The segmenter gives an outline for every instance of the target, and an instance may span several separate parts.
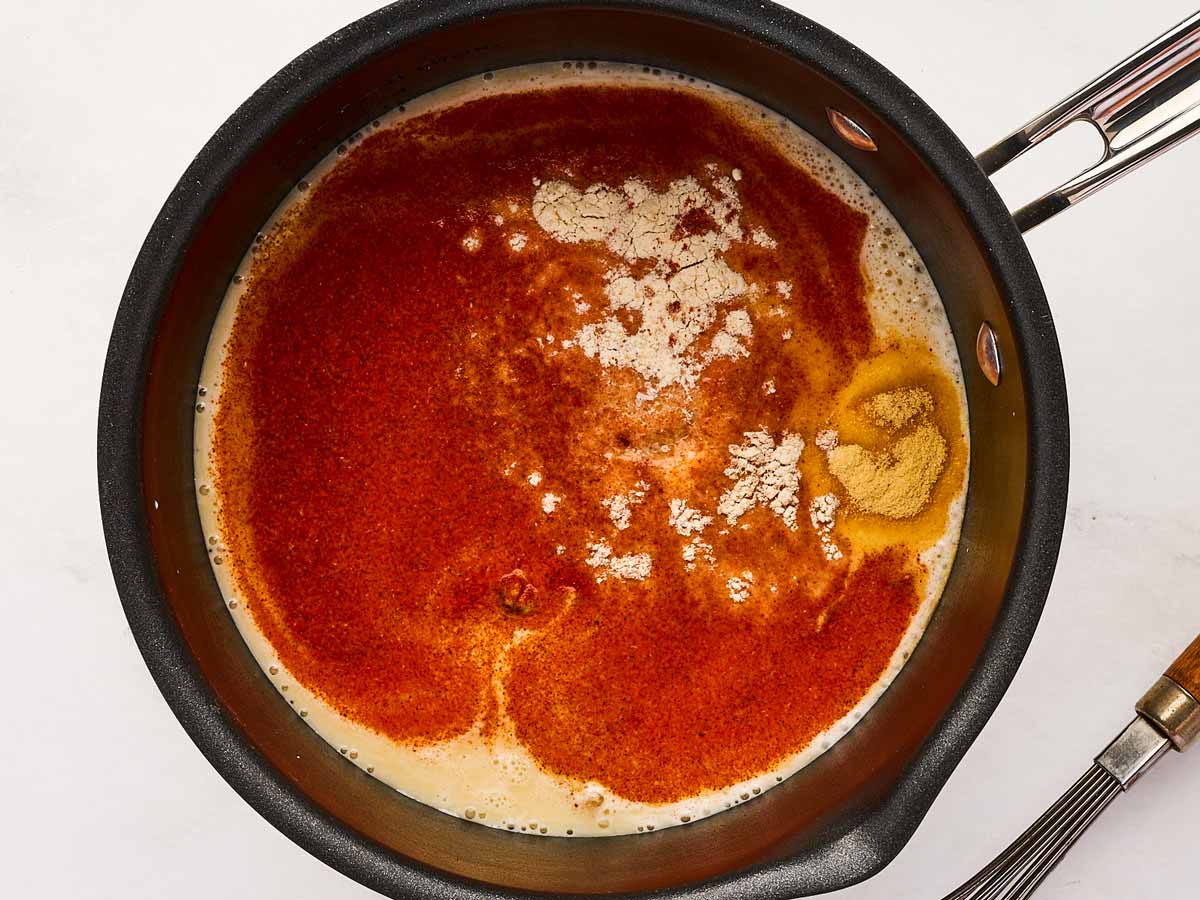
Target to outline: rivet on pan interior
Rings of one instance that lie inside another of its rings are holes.
[[[853,147],[866,151],[873,152],[877,150],[877,145],[868,133],[856,122],[837,110],[827,107],[827,113],[830,123],[839,136]]]
[[[982,372],[989,382],[994,385],[998,385],[1001,377],[1001,362],[997,339],[994,331],[988,323],[984,321],[981,325],[977,336],[976,345],[977,358]]]

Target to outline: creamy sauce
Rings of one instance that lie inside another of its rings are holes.
[[[413,119],[479,98],[521,91],[595,84],[664,88],[700,94],[741,114],[746,126],[767,135],[818,182],[868,218],[860,259],[877,343],[899,348],[878,354],[840,393],[833,409],[846,409],[872,392],[902,382],[914,370],[932,372],[942,396],[938,425],[960,444],[956,461],[943,477],[935,497],[936,513],[900,525],[843,510],[832,537],[856,552],[902,540],[917,546],[925,571],[919,603],[882,673],[851,709],[774,766],[732,783],[666,802],[629,799],[600,781],[557,774],[534,758],[508,719],[492,730],[480,725],[444,740],[401,742],[348,716],[293,675],[246,606],[245,587],[255,578],[242,567],[221,508],[220,473],[215,470],[215,413],[221,409],[225,355],[255,260],[249,252],[219,312],[203,368],[195,434],[195,472],[202,526],[210,544],[213,569],[233,619],[260,666],[300,716],[349,761],[405,794],[440,810],[490,826],[536,834],[598,836],[649,831],[700,819],[747,801],[778,784],[829,748],[864,716],[908,659],[937,603],[953,561],[961,523],[966,483],[966,403],[956,349],[938,294],[917,253],[883,204],[839,158],[788,120],[722,88],[632,66],[605,63],[587,68],[557,63],[511,69],[457,83],[417,99],[380,120],[368,133],[400,128]],[[563,547],[559,553],[591,553],[596,570],[616,573],[598,588],[625,589],[615,560],[637,573],[639,561],[614,549],[625,532],[619,522],[653,507],[626,482],[624,500],[610,500],[603,513],[615,524],[586,551]],[[513,460],[514,471],[497,474],[522,483],[547,517],[573,514],[547,473]],[[827,471],[811,431],[799,465],[805,500],[799,507],[799,528],[809,531],[807,497],[839,488]],[[475,242],[506,240],[514,253],[523,252],[527,241],[548,241],[527,215],[519,228],[483,225],[460,238],[468,251]],[[277,221],[301,210],[309,194],[346,154],[338,152],[320,164],[282,205],[264,233]],[[751,604],[768,589],[762,578],[743,582],[739,569],[714,566],[712,577]],[[685,496],[686,478],[665,475],[661,489]],[[492,685],[503,708],[505,661],[500,658]],[[698,511],[717,520],[701,533],[706,541],[727,524],[709,507]],[[517,627],[506,653],[515,652],[534,632]],[[557,338],[556,353],[570,332],[540,338],[539,345]],[[530,185],[525,204],[533,204],[538,185]],[[739,182],[741,174],[736,168],[720,174]],[[574,299],[584,305],[598,303],[591,295]],[[783,307],[789,289],[780,288],[778,300]],[[747,420],[744,431],[753,432],[760,423]]]

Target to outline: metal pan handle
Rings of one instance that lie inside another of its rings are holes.
[[[1076,120],[1094,124],[1104,139],[1105,151],[1101,160],[1078,176],[1016,211],[1013,218],[1024,233],[1194,134],[1200,129],[1200,13],[1196,13],[1069,97],[976,157],[978,163],[989,176],[1022,154]]]

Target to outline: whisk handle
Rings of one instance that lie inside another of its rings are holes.
[[[1200,635],[1180,655],[1167,670],[1166,675],[1194,697],[1200,697]]]
[[[1137,711],[1156,725],[1171,741],[1176,750],[1184,750],[1200,736],[1200,651],[1200,635],[1179,656],[1136,706]]]

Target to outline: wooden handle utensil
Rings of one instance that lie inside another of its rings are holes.
[[[1162,731],[1177,750],[1185,750],[1200,734],[1200,684],[1200,635],[1179,656],[1136,706],[1138,713],[1148,719]]]
[[[1098,815],[1121,793],[1128,789],[1172,748],[1181,752],[1200,736],[1200,637],[1196,638],[1136,705],[1138,716],[1097,758],[1085,775],[1016,841],[972,879],[944,900],[1026,900]]]

